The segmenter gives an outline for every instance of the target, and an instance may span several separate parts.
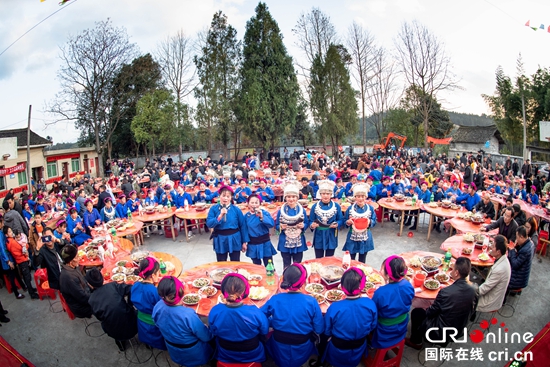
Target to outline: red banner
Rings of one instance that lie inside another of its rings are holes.
[[[25,171],[26,167],[25,163],[21,163],[17,165],[12,167],[6,168],[0,168],[0,177],[9,175],[20,172]]]

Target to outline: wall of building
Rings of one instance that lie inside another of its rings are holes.
[[[43,147],[30,148],[30,161],[27,163],[27,153],[26,148],[18,149],[18,158],[10,157],[6,160],[0,160],[0,168],[7,168],[15,166],[21,163],[24,163],[32,168],[34,167],[39,168],[43,167],[44,164]],[[14,189],[15,193],[18,193],[27,188],[26,181],[26,170],[20,174],[22,180],[21,184],[17,173],[5,176],[0,178],[2,180],[3,188],[0,188],[0,198],[4,198],[10,189]]]
[[[483,144],[475,143],[477,144],[465,143],[461,143],[451,142],[449,149],[449,153],[453,153],[453,155],[457,153],[461,154],[464,152],[468,153],[470,152],[475,153],[482,150],[489,154],[499,154],[499,143],[497,137],[492,137],[490,140],[490,147],[486,148],[484,142]]]

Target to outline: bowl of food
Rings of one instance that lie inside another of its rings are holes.
[[[298,203],[304,207],[308,207],[307,206],[309,202],[308,199],[300,199],[299,198]]]
[[[419,256],[413,256],[409,261],[409,265],[412,267],[416,268],[420,268],[422,265],[421,260]]]
[[[215,295],[218,291],[217,288],[208,285],[203,287],[198,290],[198,294],[201,296],[211,297]]]
[[[341,301],[342,300],[346,298],[345,293],[342,291],[338,289],[334,289],[330,290],[325,293],[325,297],[328,301],[333,302]]]
[[[88,260],[93,261],[97,259],[98,257],[98,251],[94,249],[93,249],[86,252],[86,258],[87,256]]]
[[[385,282],[384,278],[379,274],[375,272],[369,273],[366,277],[367,282],[370,282],[376,284],[384,284]]]
[[[273,204],[268,204],[267,207],[269,209],[276,209],[277,207],[277,205]]]
[[[438,201],[437,204],[438,207],[442,207],[442,202],[440,201]]]
[[[102,236],[94,238],[91,242],[91,244],[95,246],[103,245],[103,244],[106,240],[106,238]]]
[[[198,211],[202,211],[206,210],[206,203],[199,202],[195,204],[195,210]]]
[[[221,283],[226,275],[230,273],[234,273],[235,271],[234,269],[228,268],[221,268],[213,270],[210,274],[210,277],[215,284],[221,284]]]
[[[140,264],[139,263],[140,261],[148,257],[149,255],[149,253],[145,251],[139,251],[132,253],[130,256],[133,262]]]
[[[450,208],[452,204],[451,200],[445,199],[441,201],[442,203],[442,207],[445,208]]]
[[[460,205],[455,204],[453,203],[450,208],[453,210],[457,210],[460,209]]]
[[[126,260],[122,260],[120,261],[119,261],[115,264],[120,267],[125,267],[127,265],[128,261]]]
[[[305,290],[306,292],[311,294],[316,293],[322,293],[325,291],[325,287],[322,284],[318,283],[311,283],[306,285]]]
[[[486,253],[482,253],[478,255],[478,259],[483,262],[486,262],[490,260],[490,258],[488,254]]]
[[[263,278],[261,275],[255,274],[250,274],[248,277],[249,285],[253,286],[257,286],[261,282]]]
[[[269,290],[264,287],[252,286],[251,288],[250,286],[250,291],[249,296],[251,300],[258,301],[262,300],[265,298],[269,295]]]
[[[427,272],[429,273],[437,269],[438,269],[441,264],[441,259],[433,256],[425,256],[421,258],[421,260],[422,268]]]
[[[485,240],[485,236],[482,234],[479,233],[474,235],[474,240],[476,243],[477,245],[477,243],[482,244],[484,241]]]
[[[429,290],[436,290],[440,288],[440,283],[438,280],[432,279],[428,279],[424,281],[424,287],[428,289]]]
[[[184,296],[182,300],[184,304],[190,306],[195,305],[199,303],[201,296],[200,298],[199,294],[191,293],[184,295]]]
[[[396,194],[395,193],[394,198],[396,201],[401,202],[405,200],[405,198],[403,194]]]
[[[317,293],[310,293],[310,295],[314,297],[317,301],[319,305],[320,305],[326,302],[326,298],[323,294]]]
[[[126,274],[126,270],[127,268],[123,266],[117,266],[112,269],[112,273],[115,274],[121,273],[122,274]]]
[[[375,288],[375,284],[371,282],[365,282],[365,285],[363,289],[362,290],[363,293],[367,293],[368,290],[374,288]]]
[[[463,240],[466,242],[474,242],[475,239],[473,234],[471,233],[467,233],[463,235]]]
[[[344,272],[344,269],[339,266],[329,265],[322,267],[319,271],[319,275],[328,283],[332,283],[340,281]]]
[[[472,215],[471,219],[473,224],[479,225],[484,222],[484,219],[482,215],[478,213],[477,213],[473,215]]]
[[[461,253],[464,255],[470,255],[473,251],[473,249],[471,248],[465,247],[464,249],[463,247]]]
[[[107,227],[110,228],[117,227],[121,225],[122,223],[123,222],[119,219],[115,219],[108,221],[106,224]]]
[[[434,279],[441,283],[447,283],[450,279],[449,275],[445,273],[439,273],[434,276]]]
[[[427,205],[432,208],[437,208],[438,206],[436,202],[431,202]]]
[[[125,282],[126,280],[126,275],[122,273],[116,273],[118,274],[114,274],[111,276],[111,280],[115,282]]]
[[[126,278],[126,283],[133,284],[136,282],[141,281],[142,279],[141,277],[131,274],[133,275],[127,275]]]
[[[151,205],[144,207],[144,209],[145,213],[149,214],[153,214],[155,211],[155,207]]]
[[[196,278],[198,279],[194,279],[192,282],[193,287],[198,288],[202,288],[210,285],[210,279],[206,278]]]

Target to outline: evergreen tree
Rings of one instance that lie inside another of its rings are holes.
[[[285,48],[277,22],[271,16],[265,3],[259,3],[255,10],[257,14],[247,22],[243,50],[243,65],[241,70],[242,80],[242,85],[240,97],[239,116],[244,124],[244,133],[256,142],[262,145],[265,152],[275,146],[279,138],[294,127],[297,111],[297,101],[299,89],[292,61]]]

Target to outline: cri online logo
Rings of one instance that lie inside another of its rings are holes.
[[[519,333],[513,333],[509,336],[508,331],[509,331],[504,322],[500,323],[499,328],[497,333],[490,332],[485,335],[483,331],[487,329],[492,325],[498,324],[498,320],[493,317],[490,321],[484,320],[480,324],[480,328],[483,330],[476,329],[472,331],[469,335],[471,341],[476,344],[480,343],[485,339],[486,343],[522,343],[520,342],[529,343],[533,341],[533,334],[528,332],[523,334],[523,336]],[[433,328],[429,328],[426,332],[426,338],[429,342],[436,343],[445,343],[447,340],[447,336],[455,343],[467,343],[467,328],[464,328],[463,337],[458,339],[456,337],[458,333],[457,328],[449,327],[442,328],[442,340],[433,340],[430,336],[430,331],[440,329],[435,327]]]

